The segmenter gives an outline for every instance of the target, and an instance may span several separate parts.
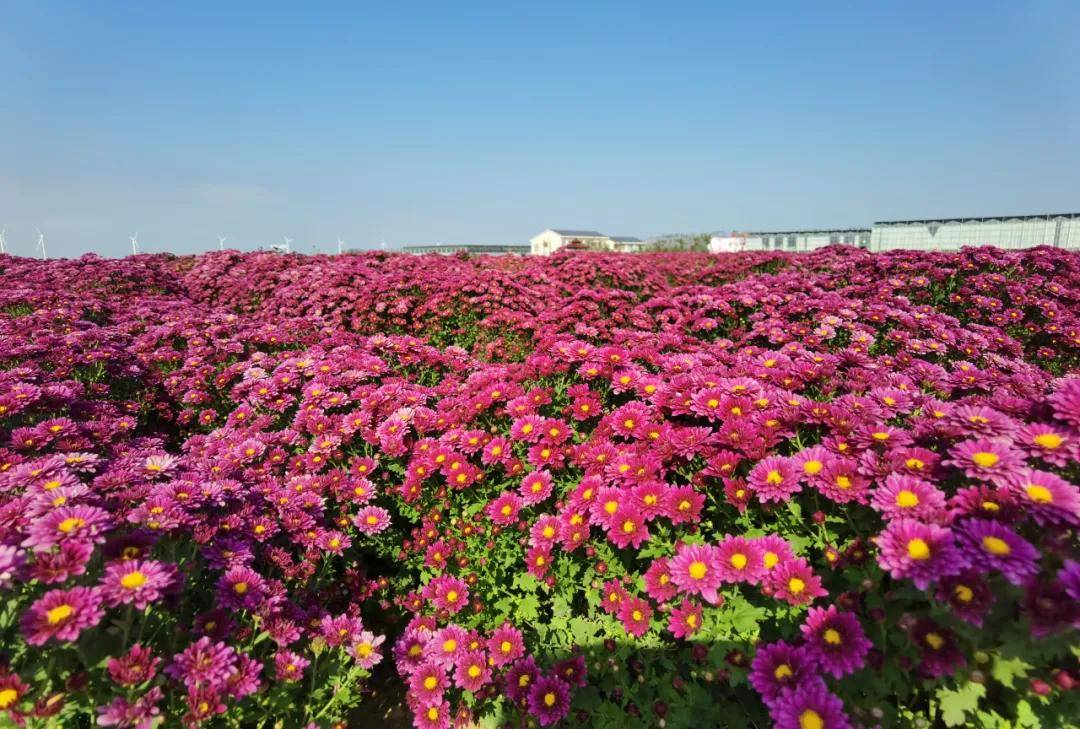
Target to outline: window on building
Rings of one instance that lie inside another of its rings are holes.
[[[797,245],[796,240],[796,236],[788,236],[787,241],[787,246],[789,250],[795,250]]]
[[[830,245],[835,245],[839,243],[840,239],[838,234],[832,233],[830,236],[829,241]]]
[[[854,244],[855,240],[854,234],[845,234],[843,238],[845,244],[849,245]]]

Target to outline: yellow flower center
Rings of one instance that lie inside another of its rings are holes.
[[[772,569],[779,561],[779,556],[776,552],[767,551],[764,556],[764,566],[768,569]]]
[[[983,547],[992,554],[1000,556],[1008,555],[1011,551],[1010,546],[1003,540],[997,537],[991,536],[985,536],[982,540]]]
[[[1055,449],[1061,446],[1064,441],[1063,437],[1055,433],[1046,433],[1037,435],[1033,439],[1034,443],[1041,447],[1049,449]]]
[[[447,639],[443,644],[442,649],[443,647],[444,652],[450,653],[456,650],[458,646],[456,639]]]
[[[247,593],[249,588],[248,584],[245,582],[237,582],[233,587],[234,592],[239,595],[243,595]]]
[[[788,587],[788,591],[792,594],[800,594],[806,587],[805,581],[797,577],[793,577],[789,580]]]
[[[686,625],[692,628],[697,627],[698,621],[698,616],[693,613],[686,615],[685,621]]]
[[[954,594],[959,601],[966,603],[971,602],[974,597],[974,593],[972,589],[965,585],[957,585],[954,589]]]
[[[800,729],[824,729],[825,725],[823,719],[819,713],[811,709],[806,709],[799,715],[799,725]]]
[[[907,549],[908,554],[912,559],[919,560],[924,560],[929,558],[931,554],[930,548],[926,541],[920,538],[915,538],[908,542]]]
[[[836,483],[837,487],[843,490],[849,489],[852,484],[850,478],[846,476],[841,475],[836,478]]]
[[[823,635],[825,642],[831,645],[840,645],[842,641],[840,633],[836,630],[831,628],[825,630]]]
[[[427,709],[427,716],[429,720],[434,721],[438,719],[439,713],[437,706],[432,706]]]
[[[13,705],[17,699],[19,695],[15,689],[7,688],[0,691],[0,709],[7,709]]]
[[[56,625],[68,619],[73,614],[74,610],[72,606],[67,604],[61,604],[47,611],[46,615],[47,621],[50,625]]]
[[[625,520],[622,526],[623,533],[630,534],[635,530],[636,526],[634,522],[630,520]]]
[[[746,555],[741,553],[735,553],[730,558],[731,565],[737,569],[741,570],[745,568],[748,562],[748,559]]]
[[[765,481],[770,484],[780,484],[783,482],[783,478],[779,471],[775,470],[770,470],[767,475]]]
[[[804,463],[803,466],[804,473],[811,475],[817,475],[823,468],[823,462],[815,459],[816,460],[810,460]]]
[[[905,466],[910,469],[920,470],[925,467],[925,463],[920,459],[912,457],[905,460]]]
[[[793,674],[791,667],[787,663],[781,664],[774,669],[774,677],[778,680],[782,680],[791,677]]]
[[[507,653],[511,652],[512,648],[511,642],[507,641],[503,641],[500,645],[500,649],[502,653]]]
[[[988,468],[992,467],[998,463],[1000,459],[996,453],[980,451],[975,453],[971,456],[973,462],[978,466],[984,468]]]
[[[433,676],[429,676],[424,679],[423,684],[424,688],[430,691],[435,689],[438,684],[437,679]]]
[[[896,505],[903,508],[911,508],[917,506],[920,502],[917,494],[909,490],[905,489],[897,493],[896,498]]]
[[[936,633],[931,632],[926,634],[925,639],[926,643],[934,650],[939,650],[944,645],[944,641],[942,637]]]
[[[700,580],[704,578],[708,570],[706,564],[700,561],[694,561],[689,566],[688,572],[691,578],[695,580]]]
[[[547,707],[551,707],[555,704],[557,699],[556,695],[552,692],[549,692],[544,695],[543,699],[544,703]]]
[[[1053,502],[1053,495],[1049,489],[1043,486],[1036,484],[1030,483],[1025,486],[1025,490],[1029,498],[1036,503],[1047,504]]]
[[[136,589],[146,584],[147,578],[145,574],[139,571],[134,571],[124,575],[121,579],[120,582],[123,587],[127,589]]]
[[[74,531],[85,525],[85,520],[77,517],[70,517],[60,522],[57,526],[57,529],[61,532],[66,534]]]
[[[888,440],[890,436],[888,432],[882,431],[878,431],[873,433],[872,432],[872,436],[875,440],[882,441]]]

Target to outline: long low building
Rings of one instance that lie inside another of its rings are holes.
[[[871,230],[851,228],[845,229],[807,230],[763,232],[749,232],[738,236],[745,239],[745,250],[780,250],[794,252],[807,251],[831,245],[845,244],[869,249],[871,241]]]
[[[989,217],[949,218],[918,220],[884,221],[874,223],[869,247],[875,251],[897,249],[935,250],[955,250],[965,246],[989,245],[1005,249],[1019,249],[1043,245],[1066,248],[1080,248],[1080,213]]]
[[[402,252],[419,255],[431,253],[449,255],[461,253],[476,254],[513,254],[526,255],[530,253],[530,246],[517,244],[431,244],[427,245],[407,245],[402,247]]]

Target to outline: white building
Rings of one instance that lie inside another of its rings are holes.
[[[869,248],[871,243],[871,231],[867,229],[834,229],[829,230],[778,231],[772,232],[750,232],[745,234],[746,243],[744,249],[749,251],[772,250],[780,250],[792,252],[808,251],[830,245],[837,245],[841,244]]]
[[[955,250],[965,246],[989,245],[1005,249],[1019,249],[1042,245],[1067,248],[1080,248],[1080,213],[1061,214],[895,221],[878,222],[874,224],[870,249],[877,251],[901,248],[921,250]]]
[[[740,252],[747,249],[747,237],[742,234],[733,234],[728,236],[712,236],[709,241],[707,249],[710,254]]]
[[[599,250],[605,250],[623,252],[637,252],[647,245],[645,241],[629,236],[609,236],[600,232],[591,230],[548,229],[530,239],[531,251],[533,255],[548,255],[563,247],[570,246],[576,249]]]

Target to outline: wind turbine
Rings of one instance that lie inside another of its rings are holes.
[[[35,230],[38,232],[39,236],[36,248],[40,248],[41,252],[42,260],[48,260],[46,249],[45,237],[41,230],[35,226]]]
[[[132,254],[137,256],[139,252],[138,247],[138,239],[137,241],[138,232],[136,231],[134,235],[129,238],[131,242],[132,246]]]
[[[291,253],[291,244],[294,240],[284,236],[283,237],[285,242],[284,244],[286,253]]]
[[[219,243],[219,250],[224,250],[224,243],[227,238],[226,236],[221,236],[219,233],[218,237]]]
[[[6,233],[6,226],[4,229],[0,229],[0,254],[6,254],[6,246],[4,236],[5,231]]]
[[[344,246],[342,239],[338,235],[337,242],[337,250],[339,256],[343,253],[343,244]]]

